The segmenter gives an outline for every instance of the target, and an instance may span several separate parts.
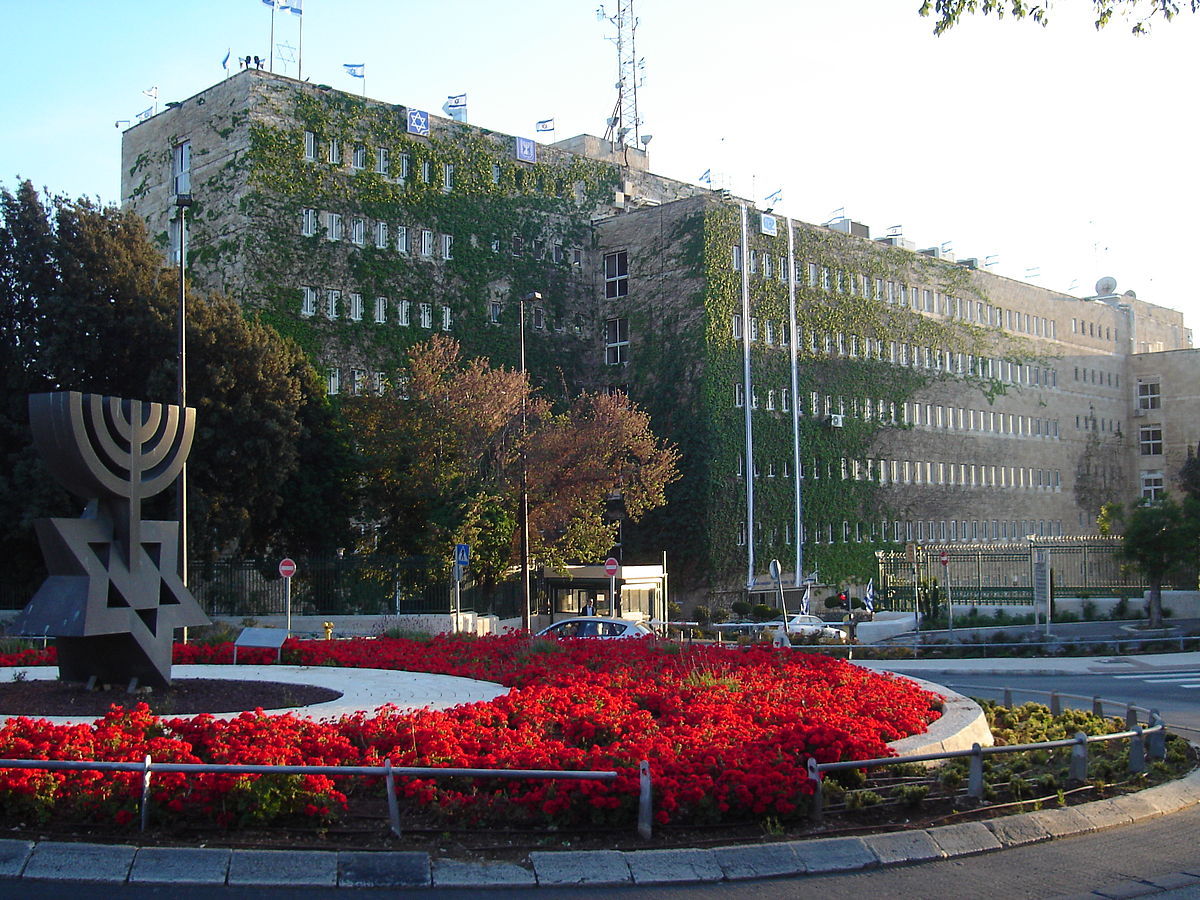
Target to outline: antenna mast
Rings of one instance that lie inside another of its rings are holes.
[[[644,67],[644,59],[638,59],[636,52],[636,32],[638,21],[633,11],[633,0],[617,0],[618,9],[615,15],[609,16],[602,5],[597,9],[597,20],[606,20],[616,27],[616,36],[607,38],[616,45],[618,60],[617,100],[612,114],[608,120],[604,139],[618,145],[632,143],[636,148],[641,141],[640,129],[641,121],[638,114],[637,91],[642,79],[641,71]]]

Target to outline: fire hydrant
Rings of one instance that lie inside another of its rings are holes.
[[[325,633],[325,640],[331,640],[334,627],[334,622],[328,621],[323,622],[323,626]]]

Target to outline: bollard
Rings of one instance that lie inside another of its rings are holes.
[[[1050,702],[1049,706],[1051,715],[1056,717],[1061,715],[1061,704],[1058,692],[1056,691],[1050,691]]]
[[[1095,716],[1099,717],[1103,717],[1103,700],[1098,696],[1093,696],[1093,707],[1092,711]]]
[[[652,804],[652,783],[649,762],[644,760],[639,763],[639,778],[640,784],[638,814],[638,833],[645,840],[650,840],[652,836],[653,809]]]
[[[1005,687],[1003,693],[1003,706],[1011,708],[1013,705],[1013,693],[1011,688]]]
[[[1157,710],[1151,709],[1149,724],[1156,729],[1148,736],[1147,745],[1148,757],[1153,760],[1165,760],[1165,724]]]
[[[813,825],[821,825],[823,821],[823,793],[821,775],[816,759],[809,757],[807,764],[808,779],[813,783],[812,804],[810,811],[810,820]]]
[[[1128,770],[1130,774],[1138,774],[1146,772],[1145,740],[1142,727],[1138,725],[1133,728],[1134,735],[1130,740]]]
[[[1074,737],[1076,743],[1072,746],[1069,768],[1069,781],[1081,783],[1087,782],[1088,754],[1087,735],[1079,730]]]
[[[140,831],[146,831],[148,824],[150,800],[151,770],[152,763],[150,755],[146,755],[143,765],[142,783]]]
[[[390,758],[384,762],[386,791],[390,825],[390,829],[395,836],[401,837],[399,813],[396,789]]]
[[[977,742],[972,744],[972,754],[969,759],[968,796],[978,801],[982,801],[984,793],[983,762],[982,746]]]
[[[1128,704],[1126,710],[1125,719],[1126,729],[1131,730],[1138,724],[1136,707],[1132,704]]]

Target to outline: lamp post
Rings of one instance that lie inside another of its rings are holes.
[[[175,203],[178,212],[179,246],[179,291],[177,317],[177,400],[181,415],[185,415],[187,406],[186,393],[186,354],[185,350],[186,320],[186,211],[193,203],[191,193],[176,193]],[[182,583],[186,586],[188,582],[188,568],[187,553],[188,547],[186,515],[187,509],[186,462],[177,479],[177,513],[179,521],[178,546],[178,568]],[[184,632],[186,643],[186,628]]]
[[[519,516],[521,567],[522,611],[523,626],[527,631],[531,631],[532,617],[530,597],[528,508],[527,459],[524,444],[527,432],[527,400],[528,392],[523,384],[523,391],[521,401],[521,484]],[[521,297],[519,305],[519,356],[520,370],[524,381],[526,377],[525,330],[525,302],[542,301],[541,293],[534,291]]]

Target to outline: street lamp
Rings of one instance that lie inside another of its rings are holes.
[[[177,317],[177,399],[181,417],[186,415],[186,355],[185,351],[186,317],[186,211],[193,203],[191,193],[177,193],[174,201],[178,211],[179,255],[179,291]],[[187,484],[185,463],[177,478],[177,511],[179,522],[178,547],[178,565],[180,577],[184,586],[188,584],[187,537]]]
[[[527,632],[531,630],[531,615],[529,565],[528,492],[525,441],[527,429],[527,404],[528,390],[522,384],[521,413],[521,489],[519,515],[521,566],[522,570],[521,582],[522,588],[522,617],[523,625]],[[519,305],[519,356],[520,370],[524,381],[527,375],[526,368],[525,339],[525,302],[542,301],[542,296],[540,292],[533,291],[521,297]]]

